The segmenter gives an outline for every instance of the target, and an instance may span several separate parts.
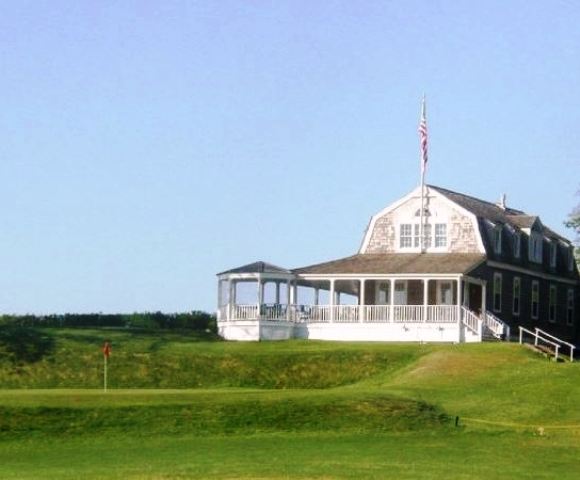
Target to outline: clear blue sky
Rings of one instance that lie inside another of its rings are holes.
[[[421,94],[427,94],[430,156],[427,182],[494,201],[507,192],[508,205],[539,215],[546,224],[570,237],[561,223],[579,199],[580,163],[578,127],[580,120],[580,3],[572,1],[404,1],[104,1],[11,0],[0,4],[1,75],[0,142],[0,312],[8,313],[175,311],[216,308],[216,272],[260,259],[291,268],[356,253],[369,217],[416,186],[419,179],[417,127]]]

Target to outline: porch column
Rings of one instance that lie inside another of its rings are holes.
[[[458,329],[458,343],[461,343],[462,339],[462,333],[463,327],[461,307],[461,279],[457,277],[456,283],[457,281],[457,294],[456,309]]]
[[[281,282],[277,281],[275,283],[275,302],[277,305],[280,304],[280,283]]]
[[[424,278],[423,283],[423,288],[424,286],[423,293],[423,322],[427,322],[428,304],[428,288],[429,280]]]
[[[365,287],[366,279],[362,279],[360,280],[359,301],[359,322],[363,322],[366,320],[365,315]]]
[[[330,293],[329,297],[330,306],[329,319],[330,323],[334,323],[334,316],[335,294],[335,279],[330,279]]]
[[[236,285],[235,280],[229,279],[228,282],[228,300],[227,317],[228,321],[233,319],[233,312],[236,301]]]
[[[292,319],[291,297],[291,280],[287,280],[286,283],[286,313],[287,321],[291,321]]]
[[[481,314],[482,318],[485,318],[486,312],[486,282],[482,282],[481,289],[482,290],[481,297]]]
[[[394,321],[394,309],[395,287],[395,279],[389,279],[389,297],[390,295],[389,304],[390,304],[389,311],[389,321],[392,322]]]
[[[256,317],[259,321],[260,318],[261,312],[261,307],[263,303],[264,293],[264,286],[263,282],[261,278],[258,278],[258,288],[257,292],[258,302],[258,308]]]
[[[218,322],[224,319],[221,318],[222,315],[222,292],[223,282],[220,278],[220,280],[218,280],[217,299],[217,320]]]

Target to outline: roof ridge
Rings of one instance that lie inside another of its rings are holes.
[[[493,202],[476,197],[475,196],[433,185],[428,184],[427,187],[432,188],[441,192],[442,193],[447,192],[451,194],[460,195],[467,198],[486,204],[499,209],[506,212],[506,215],[519,216],[533,216],[537,217],[537,215],[531,215],[521,210],[510,207],[503,209],[500,206]],[[507,213],[508,212],[516,212],[513,214]]]

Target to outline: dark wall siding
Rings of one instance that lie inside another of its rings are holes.
[[[468,275],[487,281],[486,302],[486,309],[493,313],[511,326],[513,334],[519,333],[516,328],[520,325],[533,330],[534,327],[538,327],[556,336],[576,342],[580,342],[578,325],[580,321],[580,289],[576,286],[561,282],[547,280],[536,276],[488,266],[483,264]],[[501,312],[494,312],[493,307],[493,279],[495,271],[502,274],[502,299]],[[539,312],[538,319],[531,319],[531,296],[533,280],[537,280],[539,284]],[[513,283],[514,277],[519,277],[521,281],[520,310],[519,317],[512,314],[513,301]],[[549,293],[550,285],[555,285],[557,289],[556,308],[556,317],[555,322],[549,322]],[[574,321],[572,326],[567,325],[567,292],[569,288],[573,288],[575,293],[574,304]]]

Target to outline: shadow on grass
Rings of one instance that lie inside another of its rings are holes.
[[[53,337],[34,328],[9,325],[4,325],[0,327],[0,359],[6,359],[15,364],[30,363],[37,362],[54,351],[55,342]]]

